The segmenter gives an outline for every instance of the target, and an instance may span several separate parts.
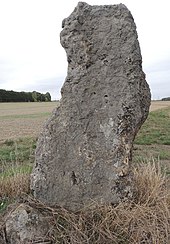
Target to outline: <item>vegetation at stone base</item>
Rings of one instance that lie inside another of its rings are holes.
[[[35,91],[31,92],[23,92],[9,91],[2,89],[0,89],[0,102],[47,102],[51,101],[51,96],[49,92],[48,92],[45,94],[40,93]]]
[[[134,170],[134,198],[130,201],[124,202],[115,207],[106,205],[104,206],[88,207],[76,214],[71,213],[65,210],[62,210],[58,212],[52,212],[56,219],[54,229],[56,243],[92,243],[96,244],[111,243],[168,243],[170,236],[170,199],[165,186],[165,179],[161,172],[161,168],[154,163],[152,163],[138,165]]]
[[[2,166],[2,163],[6,165],[6,166],[17,162],[18,163],[20,164],[22,162],[27,164],[28,163],[32,163],[34,160],[34,151],[36,147],[36,139],[34,138],[21,138],[17,140],[7,140],[3,143],[0,146],[0,161]]]
[[[22,192],[29,193],[29,187],[30,173],[31,173],[34,160],[34,153],[35,149],[36,139],[30,138],[26,138],[22,139],[15,140],[7,140],[0,145],[0,212],[4,211],[10,202],[15,200],[16,197],[20,196]]]
[[[78,243],[99,244],[109,243],[112,244],[126,244],[133,243],[131,244],[144,243],[164,243],[168,244],[170,239],[170,196],[166,187],[166,179],[161,170],[160,165],[154,162],[146,164],[141,164],[133,169],[134,175],[133,199],[125,201],[116,206],[108,205],[98,205],[94,204],[86,207],[80,211],[76,213],[71,212],[63,208],[51,208],[38,201],[35,200],[28,196],[23,201],[28,205],[36,209],[46,217],[48,212],[48,219],[51,225],[47,234],[49,240],[53,243],[74,244]]]
[[[152,159],[152,158],[156,160],[160,160],[162,163],[163,165],[164,161],[169,161],[170,164],[170,146],[163,145],[159,145],[153,144],[155,145],[134,145],[133,150],[133,161],[134,163],[148,161],[148,159]]]
[[[168,161],[170,152],[168,143],[164,144],[169,138],[169,120],[170,108],[167,109],[151,112],[147,120],[141,129],[136,139],[134,160],[135,164],[134,174],[135,178],[134,197],[131,201],[122,203],[116,207],[110,206],[99,206],[95,208],[90,206],[75,214],[71,213],[64,209],[51,209],[50,211],[54,218],[52,233],[52,237],[55,243],[131,243],[169,243],[170,235],[170,198],[168,194],[166,179],[169,179],[170,169],[162,170],[161,164],[157,166],[153,163],[147,163],[151,157],[159,161],[158,158],[162,160]],[[32,164],[34,160],[34,152],[36,145],[36,138],[26,138],[15,140],[7,140],[0,145],[0,214],[2,215],[10,203],[15,201],[24,193],[29,194],[29,187],[30,173],[32,168]],[[160,139],[160,133],[152,133],[154,128],[160,131],[164,135]],[[46,206],[42,205],[44,211],[50,210]],[[146,161],[142,164],[136,164],[136,162]],[[149,139],[150,146],[146,139],[146,135]]]

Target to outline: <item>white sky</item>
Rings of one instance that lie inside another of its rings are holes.
[[[53,99],[60,99],[60,90],[66,76],[67,70],[67,65],[65,52],[60,43],[59,36],[61,29],[61,24],[63,19],[69,16],[79,2],[76,0],[0,0],[0,89],[5,89],[19,91],[31,91],[35,90],[41,92],[50,92]],[[153,99],[159,99],[163,97],[170,96],[170,9],[170,0],[143,0],[139,1],[135,0],[86,0],[87,3],[92,5],[124,3],[132,13],[136,23],[143,59],[143,68],[146,74],[146,77],[151,89]]]

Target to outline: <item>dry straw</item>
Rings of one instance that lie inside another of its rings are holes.
[[[51,216],[51,228],[49,231],[48,235],[52,241],[51,243],[66,244],[124,244],[128,243],[137,244],[166,244],[170,243],[170,197],[167,190],[166,183],[166,177],[161,172],[160,164],[152,163],[138,165],[134,170],[134,199],[129,201],[123,202],[115,207],[108,205],[97,205],[89,206],[76,213],[71,212],[61,208],[55,209],[47,207],[41,203],[36,201],[29,197],[27,199],[29,205],[50,216]]]
[[[13,176],[10,176],[0,177],[0,198],[3,199],[15,198],[20,196],[23,192],[28,193],[29,193],[29,189],[30,175],[25,173],[21,173],[17,172],[16,174],[15,172]]]
[[[166,244],[170,243],[170,198],[167,191],[166,184],[166,178],[161,172],[160,164],[152,163],[138,165],[134,170],[134,200],[123,202],[116,207],[105,205],[101,206],[97,205],[90,206],[77,213],[72,213],[64,209],[48,209],[51,213],[53,217],[53,226],[51,234],[53,237],[54,243],[73,244],[78,244],[82,243],[91,244],[121,244],[125,243],[144,244]],[[47,209],[44,205],[41,209]]]

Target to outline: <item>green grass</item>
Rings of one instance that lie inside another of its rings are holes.
[[[149,160],[160,161],[163,170],[167,176],[169,176],[170,168],[170,108],[166,108],[166,109],[157,110],[150,113],[147,119],[141,128],[136,138],[134,143],[133,158],[133,163],[136,164],[134,163],[148,162]]]
[[[22,192],[26,189],[28,193],[29,186],[27,184],[26,188],[24,185],[26,180],[26,184],[29,183],[29,179],[32,169],[32,165],[29,165],[25,164],[23,165],[14,165],[5,169],[1,171],[0,176],[0,188],[1,186],[0,193],[0,213],[3,213],[6,209],[10,203],[14,202],[15,198],[20,190],[21,193]],[[14,191],[18,188],[17,187],[19,188],[16,192]],[[14,190],[10,188],[14,188],[15,190]],[[21,186],[18,185],[20,184]]]
[[[170,151],[162,150],[159,152],[159,159],[162,160],[166,160],[170,159]]]
[[[148,158],[152,158],[156,160],[170,160],[170,151],[168,147],[169,146],[161,145],[136,145],[134,146],[133,155],[133,161],[139,161],[141,162],[146,160],[147,162]]]
[[[2,199],[4,200],[0,200],[0,213],[3,213],[7,208],[10,203],[11,202],[6,199]]]
[[[29,180],[33,165],[34,159],[34,154],[36,146],[36,138],[22,138],[24,139],[12,140],[6,140],[4,143],[0,145],[0,213],[6,210],[7,206],[12,202],[14,202],[15,198],[23,192],[28,193],[29,191]]]
[[[22,138],[24,139],[12,140],[7,140],[2,144],[0,146],[0,163],[5,162],[32,162],[34,159],[34,152],[36,145],[36,139],[34,138]]]
[[[0,173],[0,179],[10,177],[16,176],[14,175],[18,174],[31,174],[32,169],[32,165],[21,165],[17,166],[15,165],[13,166],[12,166],[8,168],[4,171]]]
[[[142,127],[141,128],[135,140],[135,144],[142,145],[160,144],[165,145],[170,145],[170,108],[167,108],[167,109],[155,111],[150,113],[146,121]]]

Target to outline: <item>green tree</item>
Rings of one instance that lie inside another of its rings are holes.
[[[35,91],[32,92],[32,97],[34,102],[37,102],[37,92]]]
[[[45,101],[47,102],[51,101],[51,96],[49,92],[48,91],[45,95]]]
[[[40,102],[51,101],[51,96],[49,92],[48,92],[45,94],[34,91],[32,92],[23,92],[25,91],[20,92],[12,91],[13,90],[7,91],[3,89],[0,89],[0,102]]]

